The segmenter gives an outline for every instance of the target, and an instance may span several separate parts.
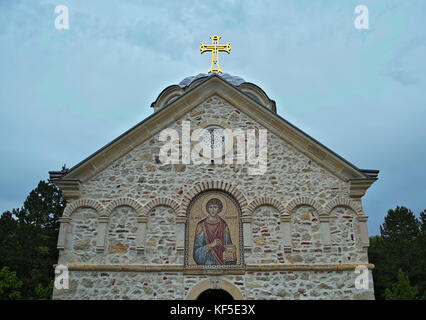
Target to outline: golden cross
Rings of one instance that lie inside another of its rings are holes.
[[[209,37],[213,40],[211,45],[206,45],[202,43],[201,42],[200,48],[201,54],[207,51],[211,51],[212,53],[212,61],[210,69],[207,73],[213,72],[217,72],[222,73],[222,72],[219,66],[219,51],[224,51],[228,53],[229,55],[231,48],[231,47],[229,43],[225,45],[219,45],[219,41],[221,37],[221,36],[214,35],[214,36]]]

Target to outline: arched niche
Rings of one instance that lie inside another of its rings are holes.
[[[244,263],[243,237],[240,206],[234,197],[228,193],[220,190],[207,190],[196,195],[191,201],[187,209],[186,217],[185,236],[185,268],[190,269],[229,269],[242,267]]]

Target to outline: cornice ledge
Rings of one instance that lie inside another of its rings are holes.
[[[378,178],[352,178],[354,179],[349,179],[349,185],[348,183],[349,189],[349,196],[352,198],[360,198],[364,196],[367,190],[377,179]]]
[[[74,179],[59,179],[57,180],[53,179],[55,180],[50,180],[53,184],[57,186],[62,192],[63,195],[66,200],[73,199],[77,199],[81,197],[80,182],[80,180]]]
[[[182,272],[186,274],[243,274],[246,272],[252,272],[256,271],[260,272],[281,271],[350,271],[355,269],[360,266],[364,266],[370,270],[374,269],[374,264],[366,263],[336,264],[254,264],[250,264],[237,268],[216,269],[204,268],[187,268],[180,264],[167,265],[131,264],[114,264],[110,265],[106,264],[68,264],[67,266],[70,271],[96,271],[127,272]]]

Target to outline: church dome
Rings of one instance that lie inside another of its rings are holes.
[[[192,83],[200,79],[203,79],[209,77],[213,75],[216,75],[220,77],[224,80],[230,83],[235,86],[239,86],[240,84],[245,82],[245,80],[240,77],[231,75],[227,73],[213,73],[207,74],[201,73],[195,76],[191,76],[187,77],[180,82],[179,86],[183,88],[192,85]]]
[[[178,84],[169,86],[162,91],[157,98],[151,105],[154,109],[155,112],[165,107],[180,97],[187,91],[191,89],[200,83],[205,81],[213,76],[217,76],[242,92],[258,103],[276,113],[275,101],[271,100],[261,88],[254,84],[246,81],[243,78],[226,73],[212,73],[208,74],[200,73],[198,75],[186,77]]]

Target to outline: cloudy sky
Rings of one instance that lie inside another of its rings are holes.
[[[407,206],[417,214],[426,207],[426,128],[425,124],[426,114],[426,0],[356,0],[216,1],[74,0],[18,0],[10,1],[0,0],[0,153],[0,212],[21,206],[26,197],[39,181],[47,179],[49,170],[59,170],[64,163],[70,168],[152,113],[150,105],[166,86],[180,82],[184,77],[208,72],[211,56],[199,52],[200,42],[209,43],[209,35],[220,34],[222,43],[231,42],[232,54],[221,56],[221,69],[258,85],[275,101],[280,115],[361,169],[380,169],[379,180],[369,189],[364,199],[370,235],[377,234],[387,210],[398,205]],[[369,8],[369,30],[355,29],[355,7],[361,4]],[[56,5],[66,5],[69,10],[69,30],[55,29]]]

